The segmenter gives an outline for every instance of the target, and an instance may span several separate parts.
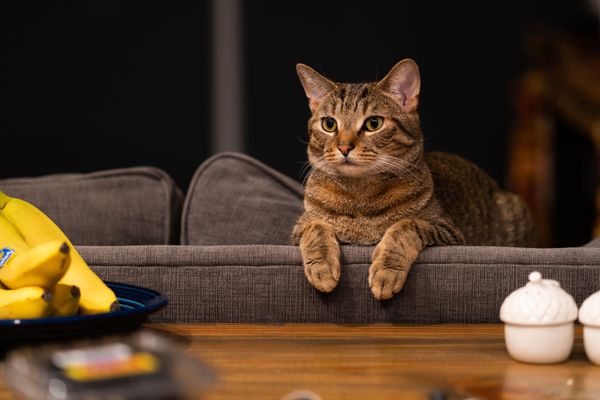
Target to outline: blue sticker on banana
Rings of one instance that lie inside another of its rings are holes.
[[[13,249],[6,247],[1,249],[0,250],[0,267],[4,266],[15,252]]]

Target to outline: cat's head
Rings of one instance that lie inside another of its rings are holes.
[[[297,64],[297,71],[306,94],[312,114],[308,124],[309,137],[308,154],[312,167],[333,175],[356,177],[385,173],[404,175],[407,169],[422,156],[423,139],[416,110],[420,88],[420,77],[417,65],[413,60],[407,59],[397,63],[381,81],[374,83],[335,83],[303,64]]]

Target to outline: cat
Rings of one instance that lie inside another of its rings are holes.
[[[375,245],[368,277],[368,284],[375,298],[381,300],[390,299],[402,289],[413,262],[426,245],[480,245],[532,247],[535,243],[535,231],[530,212],[524,202],[514,194],[502,190],[496,182],[476,165],[458,156],[440,152],[426,153],[417,109],[421,83],[419,70],[414,60],[406,59],[396,64],[383,79],[375,83],[335,83],[306,65],[298,64],[296,69],[307,97],[312,114],[308,122],[309,139],[307,152],[311,170],[305,183],[304,210],[293,229],[292,242],[300,247],[306,278],[320,292],[331,292],[337,285],[341,275],[340,244]]]

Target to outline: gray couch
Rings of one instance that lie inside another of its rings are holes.
[[[0,180],[0,190],[36,204],[62,227],[92,268],[105,280],[134,284],[154,289],[168,296],[170,305],[150,318],[156,322],[259,323],[309,322],[347,323],[392,323],[497,322],[500,305],[509,292],[526,283],[528,274],[534,270],[542,271],[543,276],[559,280],[579,304],[590,294],[600,289],[600,241],[576,248],[533,249],[493,247],[431,247],[422,253],[413,267],[403,290],[391,300],[383,302],[374,299],[367,285],[367,277],[372,247],[342,246],[342,277],[338,286],[330,295],[316,292],[305,279],[299,249],[288,244],[291,229],[302,210],[302,185],[243,154],[225,153],[210,158],[199,167],[185,196],[166,173],[156,168],[142,167],[98,172]]]

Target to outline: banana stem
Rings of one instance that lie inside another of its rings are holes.
[[[1,191],[0,192],[0,209],[3,209],[8,202],[12,199]]]
[[[49,304],[52,299],[52,293],[48,290],[44,290],[44,293],[42,295],[42,299]]]
[[[72,296],[75,298],[79,298],[81,294],[80,290],[78,286],[71,286],[71,287],[70,291]]]

